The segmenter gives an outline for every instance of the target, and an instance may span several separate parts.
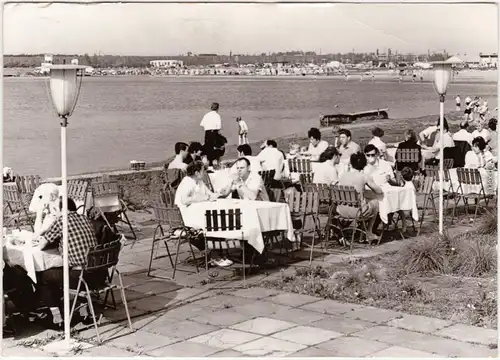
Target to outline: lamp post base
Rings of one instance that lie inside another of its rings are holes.
[[[62,339],[50,343],[44,346],[43,349],[44,352],[56,354],[58,356],[65,356],[74,355],[81,351],[92,347],[93,345],[88,343],[80,342],[74,339],[70,339],[69,343],[66,339]]]

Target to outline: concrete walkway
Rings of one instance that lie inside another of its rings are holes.
[[[147,214],[142,220],[135,216],[135,221],[142,224],[141,240],[132,248],[128,245],[123,249],[118,267],[122,272],[135,333],[126,326],[124,307],[120,304],[117,310],[105,309],[100,329],[103,342],[97,345],[94,327],[79,328],[73,336],[81,342],[68,356],[128,356],[197,357],[283,356],[298,357],[320,356],[365,357],[497,357],[497,331],[421,316],[411,315],[383,309],[346,303],[258,287],[234,289],[243,285],[239,280],[203,283],[207,275],[178,272],[174,282],[163,278],[170,275],[167,258],[155,260],[153,264],[155,277],[147,277],[151,242],[152,226],[147,223]],[[3,339],[3,356],[57,356],[51,348],[54,339],[60,338],[61,333],[35,328],[21,330],[17,338]],[[357,249],[351,254],[341,250],[334,254],[315,260],[315,264],[336,263],[352,257],[369,257],[398,249],[405,242],[395,241],[369,249]],[[262,271],[257,275],[247,278],[247,285],[254,286],[264,279],[268,280],[284,274],[279,271],[268,273]],[[296,266],[308,266],[309,261],[299,261],[286,269],[285,273],[292,272]],[[224,276],[221,269],[219,277]]]

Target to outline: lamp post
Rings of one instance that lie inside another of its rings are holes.
[[[65,342],[69,351],[70,346],[70,318],[69,277],[68,250],[68,223],[67,182],[66,135],[66,130],[68,123],[68,119],[72,114],[77,102],[79,95],[85,67],[76,65],[64,65],[50,65],[50,91],[53,104],[56,111],[61,121],[61,167],[62,189],[62,206],[63,240],[63,278],[64,300],[64,326]]]
[[[440,100],[440,125],[439,129],[440,133],[439,167],[439,234],[443,235],[443,205],[444,191],[443,187],[444,183],[444,102],[447,89],[451,76],[453,62],[443,61],[433,63],[434,75],[434,86]]]

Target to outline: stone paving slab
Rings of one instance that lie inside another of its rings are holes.
[[[426,352],[417,350],[410,349],[398,346],[393,346],[374,353],[368,356],[371,357],[378,357],[376,358],[385,357],[393,357],[414,358],[436,358],[440,357],[439,355]]]
[[[343,315],[349,318],[361,320],[376,323],[385,323],[391,320],[401,318],[404,314],[400,312],[396,312],[391,310],[369,307],[363,307],[350,312],[347,312]]]
[[[286,321],[291,321],[299,325],[307,325],[314,322],[319,320],[324,319],[325,315],[316,312],[303,310],[296,308],[287,309],[279,310],[268,316],[270,318]],[[331,330],[330,328],[326,330]]]
[[[202,324],[207,324],[222,327],[229,327],[232,325],[243,322],[250,319],[253,316],[241,314],[228,309],[225,309],[212,312],[204,312],[188,319]]]
[[[287,355],[287,357],[330,357],[331,355],[328,350],[318,348],[316,347],[309,347],[307,348],[291,354]]]
[[[283,357],[297,352],[306,348],[306,346],[291,342],[275,338],[269,337],[264,337],[259,339],[237,346],[233,349],[242,353],[246,356],[273,357]]]
[[[319,313],[337,315],[342,315],[355,310],[360,309],[364,309],[365,307],[360,305],[343,303],[334,300],[326,299],[320,301],[304,305],[300,307],[301,309],[319,312]]]
[[[268,335],[287,329],[298,326],[294,323],[268,318],[263,317],[259,317],[254,319],[250,320],[231,326],[232,329],[248,332],[261,335]]]
[[[239,313],[244,314],[251,315],[257,317],[261,316],[266,317],[270,315],[279,311],[284,311],[292,308],[285,306],[264,301],[258,301],[260,300],[247,304],[238,306],[231,308],[231,310]]]
[[[260,338],[261,335],[236,330],[232,329],[221,329],[191,339],[188,341],[206,345],[212,347],[224,349],[229,349],[242,344],[247,343]]]
[[[322,299],[316,297],[307,295],[292,293],[283,293],[265,299],[265,301],[268,301],[279,304],[292,307],[299,307],[306,304],[317,302]]]
[[[379,341],[393,345],[405,344],[410,341],[414,342],[423,341],[426,335],[419,333],[415,332],[397,328],[388,326],[382,326],[376,326],[351,334],[354,336],[366,339]]]
[[[361,331],[368,328],[375,326],[375,324],[365,321],[348,318],[341,316],[324,316],[319,320],[310,324],[310,326],[316,327],[341,333],[346,334],[350,334]]]
[[[136,352],[145,353],[152,350],[182,341],[182,339],[166,336],[145,331],[138,331],[131,333],[126,329],[116,337],[106,342],[106,345],[109,345],[118,348]]]
[[[232,295],[245,298],[257,300],[263,299],[280,293],[280,291],[273,289],[254,287],[255,288],[240,289],[232,293]]]
[[[339,337],[343,336],[343,334],[331,331],[313,327],[307,326],[298,326],[290,329],[279,332],[272,335],[272,337],[308,346],[315,345]]]
[[[159,334],[174,338],[187,339],[191,338],[214,331],[218,329],[217,327],[205,324],[202,324],[187,320],[181,320],[183,321],[169,322],[162,322],[156,321],[148,325],[146,328],[146,331]]]
[[[231,349],[227,349],[220,352],[218,352],[208,356],[209,357],[242,357],[245,355],[242,353]]]
[[[147,355],[158,357],[205,357],[220,352],[220,348],[211,347],[204,344],[195,343],[193,342],[184,341],[182,342],[166,346],[147,352]]]
[[[447,337],[464,342],[469,342],[483,344],[483,345],[498,344],[498,331],[493,329],[488,329],[471,326],[463,324],[455,324],[441,330],[435,332],[434,335],[438,335],[443,337]]]
[[[327,350],[331,356],[340,357],[364,357],[389,347],[390,345],[382,342],[350,336],[344,336],[317,345],[315,346],[321,349]]]
[[[453,323],[450,321],[422,316],[416,315],[404,314],[401,318],[397,319],[390,320],[387,324],[388,325],[412,331],[427,333],[431,333],[449,326]]]

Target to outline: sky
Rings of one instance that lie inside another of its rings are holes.
[[[4,54],[34,54],[43,53],[66,54],[95,54],[168,56],[188,53],[249,54],[297,50],[314,51],[318,53],[375,52],[377,48],[383,53],[388,48],[404,53],[423,53],[446,50],[450,54],[498,52],[498,11],[496,5],[490,4],[317,4],[186,4],[102,4],[90,5],[68,4],[6,4],[4,11]]]

